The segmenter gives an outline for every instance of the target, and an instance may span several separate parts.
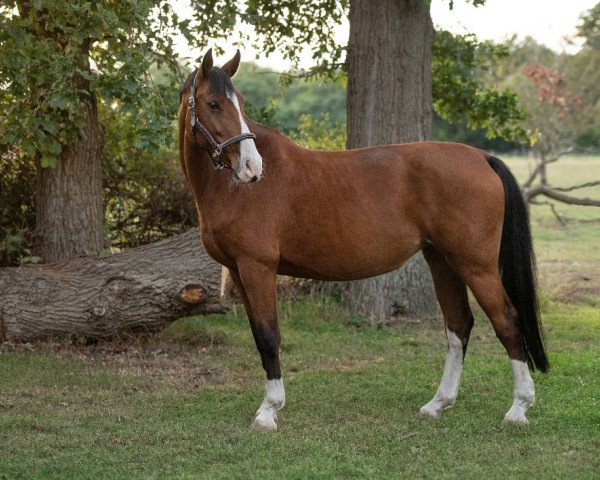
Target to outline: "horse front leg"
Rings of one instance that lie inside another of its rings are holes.
[[[231,276],[239,292],[245,307],[257,348],[260,354],[263,368],[265,372],[265,397],[257,412],[251,427],[258,430],[276,430],[277,411],[284,407],[285,399],[285,393],[281,374],[279,358],[280,335],[277,314],[276,270],[255,261],[238,262],[238,271],[230,270]]]

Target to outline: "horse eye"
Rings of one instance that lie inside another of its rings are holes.
[[[211,110],[218,110],[219,108],[219,104],[215,101],[214,100],[209,102],[208,101],[208,105]]]

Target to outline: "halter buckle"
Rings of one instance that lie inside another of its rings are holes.
[[[217,145],[214,149],[211,155],[212,158],[216,160],[218,160],[222,152],[222,147],[219,145]]]
[[[214,169],[218,171],[223,169],[227,166],[220,160],[220,156],[222,152],[222,148],[221,145],[216,145],[212,153],[210,155],[213,165]]]
[[[188,106],[189,109],[192,110],[195,108],[195,99],[194,97],[190,95],[187,100]]]

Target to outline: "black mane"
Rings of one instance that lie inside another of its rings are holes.
[[[210,93],[218,96],[225,95],[229,92],[234,92],[234,87],[228,74],[220,68],[214,66],[209,73],[209,83]],[[181,103],[182,96],[185,91],[189,90],[192,84],[197,71],[195,68],[189,75],[180,89],[179,94],[179,98]]]

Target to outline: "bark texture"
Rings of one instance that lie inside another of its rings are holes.
[[[67,146],[61,155],[55,168],[38,168],[36,214],[36,254],[44,259],[47,263],[70,259],[99,252],[104,247],[101,172],[101,159],[102,137],[97,115],[95,99],[86,105],[86,138],[77,144]]]
[[[47,263],[60,261],[97,253],[105,246],[103,226],[102,189],[102,155],[103,139],[98,117],[96,98],[93,93],[81,94],[81,102],[85,111],[84,137],[79,143],[65,146],[54,168],[43,168],[37,164],[36,232],[35,253]],[[72,79],[82,91],[89,92],[89,82],[79,75]],[[89,69],[89,64],[81,66]],[[84,49],[87,54],[87,44]]]
[[[89,338],[108,338],[125,331],[158,330],[182,316],[224,312],[220,299],[221,266],[212,260],[203,249],[197,228],[183,234],[109,257],[91,257],[48,265],[1,269],[0,274],[0,340],[25,341],[59,335],[71,334]]]
[[[350,0],[350,34],[347,59],[348,73],[348,148],[428,140],[431,135],[432,109],[431,70],[433,31],[428,2],[420,0],[383,0],[376,2],[368,0]],[[409,260],[402,269],[376,278],[351,283],[344,292],[345,304],[371,318],[401,314],[425,316],[435,314],[438,308],[428,267],[420,253]]]

